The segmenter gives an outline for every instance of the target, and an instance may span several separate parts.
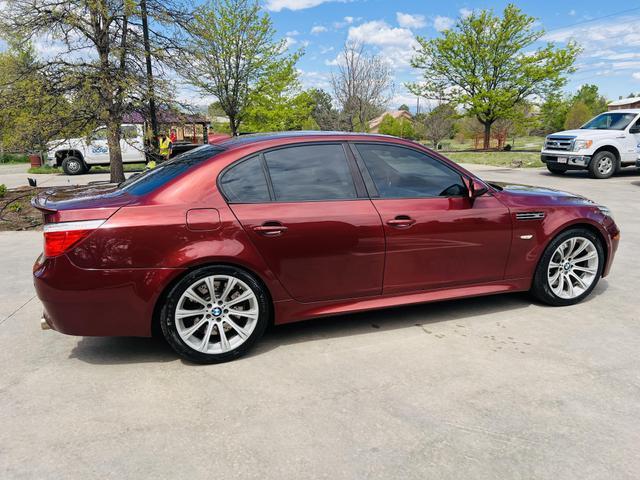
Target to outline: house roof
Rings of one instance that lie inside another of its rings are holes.
[[[620,106],[632,104],[639,102],[640,102],[640,97],[633,97],[629,98],[626,98],[617,100],[609,103],[608,106]]]
[[[204,115],[179,113],[167,110],[161,110],[157,112],[158,122],[162,124],[189,124],[193,123],[206,124],[210,123]],[[141,124],[145,122],[145,116],[140,112],[136,111],[124,115],[123,119],[123,123],[136,124]]]

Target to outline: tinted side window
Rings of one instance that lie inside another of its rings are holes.
[[[230,203],[261,203],[270,201],[269,193],[263,167],[258,156],[236,163],[222,175],[220,185],[225,195]]]
[[[271,151],[264,154],[271,179],[276,201],[304,201],[349,199],[356,198],[356,190],[342,145],[332,144],[326,145],[308,145],[289,147]]]
[[[412,198],[462,195],[466,193],[466,188],[460,175],[455,171],[437,160],[419,152],[406,148],[380,144],[357,144],[357,149],[369,172],[381,198]]]

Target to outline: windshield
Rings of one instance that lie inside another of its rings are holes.
[[[168,161],[162,163],[156,167],[130,177],[126,180],[118,185],[119,190],[128,192],[134,195],[143,195],[165,184],[188,170],[194,166],[219,154],[224,149],[218,146],[204,145],[179,155]]]
[[[590,129],[613,130],[624,130],[637,115],[633,113],[624,113],[608,112],[600,115],[591,120],[581,127],[581,129]]]

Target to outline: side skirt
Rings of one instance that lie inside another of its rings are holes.
[[[459,287],[417,292],[400,295],[382,295],[382,296],[309,303],[303,303],[292,300],[285,300],[275,303],[275,324],[286,324],[318,317],[329,316],[384,308],[446,300],[473,297],[511,292],[526,291],[530,289],[531,283],[531,278],[523,278]]]

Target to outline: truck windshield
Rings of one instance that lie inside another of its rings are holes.
[[[125,191],[134,195],[143,195],[152,191],[180,175],[196,165],[215,156],[225,149],[218,146],[208,145],[204,145],[179,155],[168,161],[162,163],[154,168],[132,176],[118,185],[119,190]]]
[[[624,130],[637,115],[633,113],[624,113],[608,112],[600,115],[591,120],[581,127],[581,129],[590,129],[613,130]]]

